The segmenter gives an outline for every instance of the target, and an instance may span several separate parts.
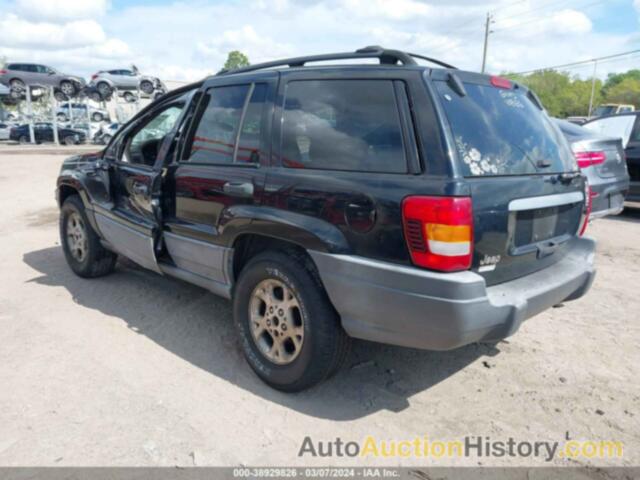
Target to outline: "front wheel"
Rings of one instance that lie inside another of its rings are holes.
[[[60,91],[65,95],[68,97],[72,97],[76,95],[77,91],[75,85],[70,81],[62,81],[60,84]]]
[[[80,277],[91,278],[102,276],[112,272],[117,260],[117,255],[105,249],[102,245],[98,236],[89,223],[80,197],[75,194],[66,199],[61,209],[59,228],[60,232],[61,242],[66,260],[71,269]]]
[[[322,381],[338,369],[346,357],[350,340],[342,328],[338,317],[315,273],[313,265],[309,258],[272,251],[257,255],[244,267],[238,280],[234,294],[234,318],[245,356],[250,366],[263,381],[275,389],[290,392],[301,391]]]

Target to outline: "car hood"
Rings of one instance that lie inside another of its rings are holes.
[[[96,151],[98,152],[87,153],[75,155],[67,158],[63,161],[62,166],[62,170],[66,170],[83,169],[88,167],[90,168],[94,167],[95,163],[96,162],[101,159],[103,155],[103,151]]]

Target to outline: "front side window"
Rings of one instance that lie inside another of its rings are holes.
[[[177,122],[184,106],[183,104],[176,104],[166,108],[154,116],[130,138],[122,158],[122,162],[154,166],[160,147],[165,137],[170,134]]]
[[[285,167],[331,170],[395,173],[405,173],[407,169],[400,119],[393,82],[389,80],[312,80],[308,81],[292,81],[286,86],[282,138],[282,162]]]
[[[192,135],[190,145],[185,155],[185,159],[190,162],[212,164],[253,163],[259,163],[261,154],[262,126],[264,122],[265,103],[267,88],[267,84],[255,84],[218,87],[210,88],[203,97],[202,103],[205,107],[201,109],[195,120],[196,128]]]

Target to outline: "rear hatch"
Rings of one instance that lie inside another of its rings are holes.
[[[611,138],[599,138],[591,140],[585,140],[571,144],[574,153],[579,154],[583,152],[588,153],[604,154],[604,162],[586,168],[593,169],[597,176],[604,179],[612,178],[626,179],[628,175],[622,143],[621,139]]]
[[[590,175],[593,173],[599,177],[604,179],[616,177],[620,179],[625,179],[628,175],[625,161],[624,148],[621,139],[613,137],[606,137],[591,130],[571,123],[563,120],[555,119],[555,123],[570,143],[575,156],[583,160],[583,164],[592,165],[581,168]],[[589,161],[594,159],[598,161]],[[604,157],[604,161],[600,160]]]
[[[433,76],[436,94],[448,124],[458,173],[465,178],[471,192],[474,224],[474,255],[472,269],[484,276],[488,284],[495,284],[521,277],[550,265],[561,259],[571,246],[580,228],[584,207],[584,182],[566,139],[542,109],[538,99],[526,89],[503,79],[470,73],[433,70]]]

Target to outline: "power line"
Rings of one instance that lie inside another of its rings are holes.
[[[506,27],[496,29],[495,32],[500,32],[508,30],[533,23],[542,22],[548,19],[544,17],[538,17],[536,18],[528,19],[528,20],[518,23],[506,26]],[[604,2],[606,0],[599,0],[583,5],[578,6],[575,8],[579,8],[583,9],[591,7]]]
[[[558,2],[557,0],[553,0],[553,1],[540,5],[535,8],[522,12],[505,17],[501,18],[499,16],[496,20],[501,22],[508,19],[515,18],[521,16],[528,16],[532,13],[544,10],[550,7],[554,7],[558,8],[558,7],[566,5],[568,3],[570,3],[574,0],[562,0]]]
[[[640,49],[636,49],[631,51],[605,56],[582,61],[564,64],[560,65],[550,66],[540,68],[516,73],[515,75],[524,75],[541,71],[546,70],[553,70],[562,68],[566,68],[578,66],[588,64],[595,62],[600,62],[621,57],[640,53]]]

